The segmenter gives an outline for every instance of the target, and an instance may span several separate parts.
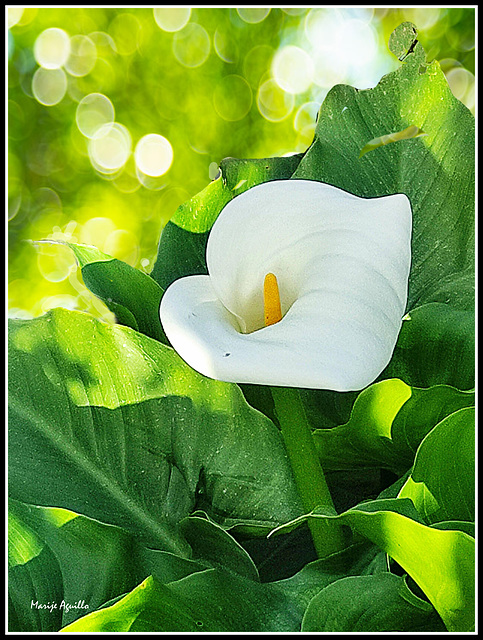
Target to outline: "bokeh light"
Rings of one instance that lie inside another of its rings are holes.
[[[257,106],[262,116],[267,120],[273,122],[280,122],[287,118],[291,113],[295,104],[293,94],[283,91],[279,86],[276,81],[272,79],[268,79],[260,85],[257,96]]]
[[[67,79],[64,70],[59,68],[47,68],[41,67],[36,70],[32,80],[32,92],[37,101],[41,104],[47,106],[52,106],[57,104],[64,98],[67,88]]]
[[[115,44],[116,52],[123,56],[130,56],[136,52],[141,42],[143,29],[139,19],[131,12],[122,12],[113,19],[109,26],[109,32]]]
[[[153,9],[154,18],[158,27],[164,31],[172,33],[181,30],[189,21],[191,13],[191,8],[187,7],[169,8],[163,8],[159,7]]]
[[[236,10],[241,19],[245,22],[251,24],[256,24],[263,21],[267,17],[271,10],[270,8],[255,8],[246,7],[242,8],[237,8]]]
[[[220,161],[225,157],[258,158],[304,152],[313,140],[317,114],[328,90],[341,82],[363,89],[376,84],[382,76],[400,66],[387,47],[389,35],[398,24],[408,20],[415,23],[429,60],[438,59],[455,96],[475,112],[475,9],[464,7],[221,7],[63,7],[8,7],[8,135],[9,315],[31,318],[57,305],[83,310],[110,322],[115,318],[102,302],[88,292],[67,248],[57,244],[31,244],[26,240],[65,240],[90,244],[149,273],[156,259],[157,243],[163,227],[179,206],[219,176]]]
[[[214,91],[213,98],[213,104],[218,115],[223,119],[230,122],[240,120],[246,116],[250,110],[252,103],[252,91],[247,81],[241,76],[235,74],[226,76],[219,81]]]
[[[57,28],[50,28],[43,31],[37,38],[34,45],[34,53],[35,59],[40,66],[46,69],[57,69],[63,66],[69,57],[70,51],[70,40],[68,35],[63,29]]]
[[[100,173],[109,174],[116,172],[124,166],[128,159],[131,152],[132,140],[129,131],[125,126],[117,123],[105,124],[99,127],[89,141],[89,156],[93,165]]]
[[[277,83],[283,90],[294,94],[303,93],[311,86],[314,73],[314,68],[312,60],[309,54],[301,48],[291,45],[287,45],[277,51],[273,60],[272,67],[272,73]]]
[[[93,93],[84,97],[79,103],[76,110],[76,123],[81,133],[88,138],[93,138],[100,127],[114,123],[115,115],[114,106],[107,96],[99,93]]]
[[[7,18],[8,30],[14,26],[21,20],[24,9],[23,7],[13,6],[15,7],[8,7],[8,11]]]
[[[186,67],[193,68],[203,65],[207,59],[209,55],[211,47],[211,42],[207,30],[199,24],[193,23],[189,23],[181,30],[176,32],[173,38],[173,52],[175,57],[180,64]]]
[[[94,67],[97,57],[97,51],[96,46],[92,40],[88,37],[83,35],[75,35],[70,40],[70,54],[64,65],[69,74],[80,77],[89,74]]]
[[[137,168],[147,176],[158,177],[166,173],[169,169],[173,160],[173,150],[169,141],[161,135],[157,134],[149,134],[141,138],[137,144],[134,155]]]

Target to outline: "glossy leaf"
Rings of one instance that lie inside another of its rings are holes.
[[[29,506],[16,501],[9,501],[9,549],[16,549],[16,562],[9,562],[9,631],[58,631],[61,627],[94,610],[110,599],[132,589],[143,575],[133,560],[131,536],[121,530],[63,510]],[[18,553],[19,544],[23,548],[21,562]],[[25,549],[28,542],[29,554]]]
[[[426,135],[420,128],[412,125],[403,130],[385,135],[370,140],[362,149],[359,155],[361,157],[370,151],[385,145],[403,140],[407,140]]]
[[[407,587],[404,578],[390,573],[382,573],[378,575],[345,577],[331,584],[312,599],[305,613],[301,631],[315,633],[326,632],[349,632],[353,633],[370,632],[397,632],[447,631],[432,605],[414,596]]]
[[[338,518],[343,524],[347,524],[354,531],[370,540],[384,551],[401,566],[422,590],[441,617],[449,631],[470,631],[474,629],[475,621],[475,540],[463,531],[434,528],[423,524],[411,500],[401,498],[376,500],[363,503],[337,516],[330,516],[314,510],[309,517],[322,518]],[[297,525],[301,518],[281,528],[283,530]]]
[[[74,253],[82,272],[82,277],[87,288],[107,305],[110,310],[115,314],[118,323],[133,328],[150,337],[166,343],[167,340],[159,320],[158,311],[163,291],[155,281],[148,275],[123,262],[105,254],[95,247],[70,243],[66,243]]]
[[[355,401],[349,421],[345,424],[329,429],[318,429],[313,432],[323,469],[351,469],[361,467],[381,467],[390,469],[400,475],[412,466],[417,449],[423,439],[437,423],[462,407],[474,405],[475,397],[473,392],[463,392],[448,386],[438,385],[425,390],[411,387],[398,379],[387,379],[372,385],[363,391]]]
[[[410,476],[401,490],[399,497],[410,498],[426,521],[430,524],[447,521],[459,521],[470,522],[475,520],[475,408],[465,408],[451,414],[434,427],[423,440],[418,450]]]
[[[314,141],[302,159],[292,177],[316,180],[329,183],[362,197],[374,197],[395,193],[405,193],[410,199],[413,211],[412,264],[409,285],[408,311],[429,302],[440,302],[443,295],[452,307],[467,309],[473,305],[466,287],[462,290],[461,277],[467,275],[468,287],[474,286],[474,221],[475,175],[474,118],[467,108],[455,98],[437,61],[427,64],[422,74],[420,68],[424,60],[424,52],[416,37],[414,27],[406,23],[397,28],[391,40],[396,56],[405,60],[397,70],[383,77],[376,87],[361,91],[345,85],[337,85],[330,90],[319,112]],[[384,135],[389,131],[401,131],[412,124],[426,132],[426,136],[382,146],[359,159],[359,153],[369,139]]]
[[[225,526],[268,527],[300,511],[299,503],[279,432],[269,420],[249,407],[236,386],[206,380],[184,364],[172,349],[128,328],[102,323],[82,313],[57,309],[35,320],[11,321],[9,390],[10,402],[9,468],[11,497],[41,505],[59,506],[135,532],[156,547],[184,555],[186,544],[174,528],[178,521],[200,507]]]

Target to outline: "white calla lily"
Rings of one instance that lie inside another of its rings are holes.
[[[409,199],[403,194],[367,199],[356,196],[329,185],[310,180],[281,180],[260,184],[236,197],[226,205],[214,224],[207,245],[208,276],[197,275],[181,278],[170,285],[162,298],[160,316],[165,331],[173,347],[190,366],[206,376],[224,381],[289,387],[330,389],[340,391],[359,390],[371,383],[389,362],[400,330],[405,309],[411,256],[410,249],[412,218]],[[277,275],[283,319],[275,324],[264,326],[263,285],[268,272]]]

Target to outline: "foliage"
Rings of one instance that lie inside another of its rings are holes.
[[[38,318],[9,321],[9,627],[11,631],[293,632],[472,631],[475,623],[474,281],[474,120],[469,110],[451,94],[438,62],[427,59],[412,24],[402,23],[390,39],[391,50],[403,62],[374,88],[361,91],[345,85],[334,86],[321,106],[311,146],[293,156],[251,160],[227,159],[220,164],[221,175],[179,209],[161,234],[156,262],[150,276],[99,249],[74,242],[60,248],[76,255],[86,286],[115,313],[116,323],[108,323],[77,310],[55,309]],[[408,311],[392,360],[379,379],[358,394],[305,390],[301,396],[338,514],[317,507],[308,515],[302,509],[270,399],[263,387],[219,382],[205,378],[188,367],[171,348],[157,320],[159,302],[167,285],[180,276],[206,272],[204,249],[209,231],[225,203],[258,183],[282,178],[319,180],[369,198],[403,191],[411,201],[414,219]],[[318,560],[306,532],[308,519],[340,522],[348,531],[345,549]],[[397,136],[360,154],[370,141],[405,130],[414,125],[426,136]]]

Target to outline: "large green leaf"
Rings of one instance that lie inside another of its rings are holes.
[[[312,599],[305,613],[301,630],[305,632],[377,632],[375,633],[401,631],[405,632],[446,631],[445,626],[430,603],[415,597],[406,585],[404,578],[390,573],[381,573],[376,575],[364,576],[349,576],[332,583]]]
[[[316,509],[310,514],[284,526],[281,530],[295,526],[307,517],[322,518],[338,518],[343,524],[347,524],[354,531],[370,540],[384,551],[401,566],[422,590],[441,617],[449,631],[470,631],[474,629],[475,621],[475,539],[461,530],[435,528],[423,524],[411,500],[404,498],[382,499],[362,503],[337,516],[328,515]]]
[[[374,561],[384,555],[368,542],[360,542],[329,558],[310,563],[292,577],[280,581],[261,584],[245,562],[235,563],[241,557],[229,535],[211,522],[203,519],[212,533],[204,540],[197,541],[195,546],[201,545],[208,552],[208,545],[213,547],[210,553],[213,570],[207,571],[200,558],[188,561],[170,553],[150,550],[150,555],[143,557],[150,559],[154,578],[144,582],[145,594],[142,585],[126,596],[113,602],[65,629],[65,631],[105,631],[109,630],[128,631],[154,630],[159,631],[220,631],[242,632],[300,630],[303,614],[311,599],[324,587],[346,575],[355,575],[360,572],[371,574],[375,571],[387,571],[386,565]],[[202,520],[199,516],[191,516],[183,521],[188,528],[195,526],[191,533],[191,540]],[[222,558],[228,559],[229,554],[232,558],[226,565],[228,569],[218,566]]]
[[[140,534],[154,547],[184,554],[187,544],[172,526],[199,507],[225,526],[237,525],[270,527],[300,513],[300,506],[280,434],[271,421],[247,405],[237,386],[207,379],[187,367],[172,349],[129,328],[106,324],[82,313],[56,309],[35,320],[11,320],[9,351],[9,455],[10,491],[12,498],[36,504],[62,507]]]
[[[328,558],[310,563],[293,576],[284,580],[262,584],[245,576],[237,575],[237,571],[215,568],[204,571],[198,562],[189,562],[166,552],[156,552],[162,564],[155,566],[154,577],[147,580],[128,595],[113,602],[64,629],[70,632],[134,631],[183,632],[199,631],[212,632],[269,632],[300,631],[304,613],[314,598],[330,585],[336,584],[347,576],[372,576],[389,575],[384,553],[368,541],[359,541],[342,551]],[[403,594],[410,602],[399,614],[398,621],[413,629],[426,627],[432,630],[444,629],[432,606],[418,599],[407,588]],[[347,626],[341,630],[352,630]],[[168,580],[177,574],[177,578]]]
[[[408,384],[415,387],[430,387],[437,384],[446,384],[466,391],[475,387],[475,312],[455,309],[443,303],[428,303],[411,311],[404,320],[392,359],[385,371],[381,374],[380,378],[398,377]]]
[[[449,415],[431,430],[422,442],[418,450],[410,476],[401,490],[399,497],[410,498],[426,521],[431,524],[447,521],[459,521],[470,522],[475,520],[475,408],[466,408]]]
[[[163,585],[155,577],[150,577],[129,594],[110,607],[92,613],[63,629],[66,632],[199,632],[252,632],[295,631],[299,629],[302,612],[280,591],[270,590],[264,585],[219,569],[209,569],[188,576],[178,581]]]
[[[57,631],[63,626],[96,609],[109,599],[129,591],[144,577],[132,558],[132,538],[119,528],[106,525],[64,510],[30,506],[11,500],[9,504],[9,630],[14,631]]]
[[[417,448],[423,439],[437,423],[462,407],[474,405],[475,397],[473,392],[463,392],[449,386],[440,385],[425,389],[420,389],[406,385],[401,379],[388,379],[374,384],[361,392],[354,404],[350,418],[347,423],[331,429],[319,429],[313,432],[323,469],[351,469],[359,467],[381,467],[390,469],[400,475],[412,466]]]
[[[63,596],[62,574],[56,557],[50,548],[44,547],[44,543],[32,527],[27,524],[21,514],[11,509],[9,504],[8,523],[8,628],[9,632],[20,631],[26,632],[45,631],[56,631],[62,626],[62,611],[58,608],[47,606],[50,602],[60,603]],[[35,606],[35,602],[46,607]]]
[[[346,85],[337,85],[328,93],[319,113],[314,140],[292,177],[316,180],[329,183],[362,197],[374,197],[404,192],[411,201],[413,214],[412,263],[409,286],[408,310],[429,302],[442,302],[461,309],[472,309],[474,304],[474,241],[475,153],[474,140],[475,122],[471,112],[455,98],[437,61],[426,63],[423,49],[417,39],[416,28],[405,22],[392,34],[390,46],[403,63],[397,70],[383,77],[376,87],[361,91]],[[425,132],[427,136],[403,140],[377,148],[359,158],[361,151],[373,138],[401,131],[414,125]]]

